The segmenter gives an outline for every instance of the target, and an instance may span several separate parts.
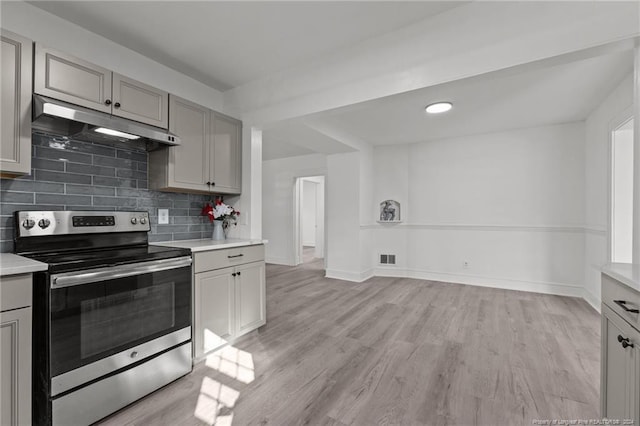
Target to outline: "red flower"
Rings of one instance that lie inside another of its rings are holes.
[[[206,215],[208,216],[210,221],[213,222],[214,218],[213,214],[213,210],[212,206],[208,203],[203,207],[201,214],[202,215]]]

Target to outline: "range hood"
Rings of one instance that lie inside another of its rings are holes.
[[[32,125],[34,129],[56,134],[61,134],[75,139],[97,143],[139,146],[152,150],[164,145],[181,145],[180,137],[165,130],[108,114],[39,95],[33,95],[33,121]]]

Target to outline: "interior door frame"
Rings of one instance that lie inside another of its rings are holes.
[[[297,266],[303,263],[302,260],[302,225],[303,181],[308,178],[313,178],[322,177],[324,180],[324,192],[322,193],[323,201],[323,227],[324,231],[323,240],[323,259],[324,267],[326,270],[327,245],[326,194],[327,196],[326,174],[315,173],[302,176],[295,177],[293,188],[293,242],[293,266]]]

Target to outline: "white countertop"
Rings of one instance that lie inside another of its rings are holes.
[[[640,292],[640,264],[612,263],[603,267],[602,272],[614,279],[628,286],[636,291]]]
[[[151,245],[155,245],[169,247],[187,248],[194,252],[206,251],[238,247],[263,244],[267,243],[267,240],[235,239],[228,239],[220,241],[215,241],[211,239],[198,239],[196,240],[185,240],[171,241],[151,243]]]
[[[4,276],[29,273],[40,271],[47,270],[48,266],[47,264],[10,253],[0,253],[0,276]]]

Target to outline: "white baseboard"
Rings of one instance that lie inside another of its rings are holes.
[[[585,288],[583,288],[583,294],[582,296],[584,300],[588,303],[599,313],[601,313],[601,300],[592,293]]]
[[[345,281],[362,282],[374,276],[374,270],[370,269],[359,273],[357,272],[349,271],[331,270],[327,269],[325,272],[325,278],[337,279]]]
[[[277,257],[273,257],[265,256],[265,263],[272,264],[282,265],[287,266],[296,266],[292,260],[290,259]]]
[[[461,274],[410,269],[399,269],[377,268],[373,271],[375,276],[397,277],[411,278],[461,284],[504,289],[576,297],[583,297],[583,287],[573,284],[549,282],[542,282],[510,279]]]

